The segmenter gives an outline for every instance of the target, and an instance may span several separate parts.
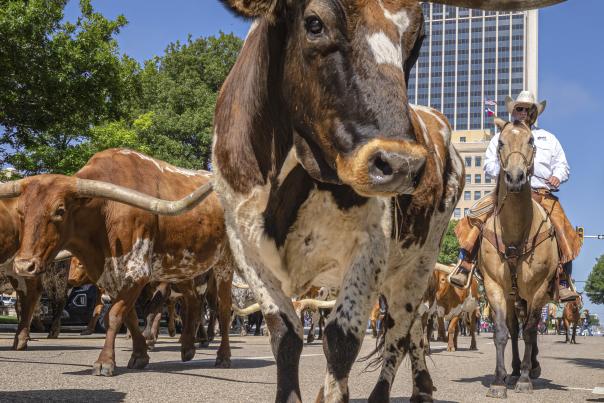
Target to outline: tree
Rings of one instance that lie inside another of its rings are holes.
[[[451,220],[448,224],[447,230],[442,240],[439,255],[437,261],[443,264],[451,264],[457,262],[458,258],[459,250],[459,243],[455,234],[454,229],[458,222],[455,220]]]
[[[0,166],[7,162],[23,173],[31,174],[45,172],[71,173],[82,164],[76,152],[91,125],[110,119],[118,118],[125,103],[134,92],[132,87],[137,65],[128,59],[121,60],[114,37],[126,23],[126,19],[120,15],[112,22],[93,10],[89,0],[80,0],[81,14],[75,22],[63,22],[63,10],[68,0],[0,0],[0,110]]]
[[[179,166],[198,169],[208,167],[213,131],[213,116],[219,90],[235,61],[242,45],[242,40],[232,34],[221,33],[218,37],[199,38],[193,41],[190,36],[185,44],[178,42],[172,43],[167,47],[164,55],[147,61],[140,75],[141,89],[141,96],[131,108],[137,118],[146,113],[150,124],[139,133],[141,141],[150,148],[151,155]]]
[[[601,255],[598,259],[587,279],[586,284],[584,289],[591,302],[595,304],[604,304],[604,255]]]

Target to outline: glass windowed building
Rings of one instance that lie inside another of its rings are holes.
[[[538,24],[538,11],[518,12],[491,12],[427,3],[422,3],[425,20],[425,39],[417,62],[410,75],[408,90],[410,102],[433,107],[443,112],[449,120],[454,130],[452,139],[463,159],[466,172],[464,193],[454,211],[453,218],[459,219],[466,215],[476,200],[492,192],[497,180],[489,177],[483,172],[484,155],[493,132],[493,115],[508,118],[504,104],[505,96],[515,97],[524,89],[528,89],[537,96]]]
[[[433,107],[443,112],[448,118],[454,130],[464,130],[489,129],[492,125],[492,115],[505,113],[504,100],[507,94],[515,98],[522,89],[529,89],[537,96],[537,55],[538,11],[518,12],[494,12],[475,10],[429,3],[423,3],[426,37],[418,60],[409,78],[409,102]]]

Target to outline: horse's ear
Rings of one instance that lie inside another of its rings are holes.
[[[277,9],[284,0],[221,0],[221,2],[240,15],[253,18],[262,16],[270,18],[274,16]]]
[[[494,122],[497,127],[500,130],[498,131],[502,131],[504,127],[508,122],[505,120],[496,116],[494,118]]]

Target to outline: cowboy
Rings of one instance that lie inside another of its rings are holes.
[[[560,184],[568,180],[570,170],[562,147],[554,135],[534,125],[538,116],[545,110],[546,102],[536,103],[534,95],[528,91],[522,91],[515,100],[507,96],[505,102],[507,111],[511,114],[513,120],[524,121],[532,130],[536,150],[534,160],[534,169],[531,181],[533,199],[539,203],[547,212],[554,227],[560,255],[560,263],[562,267],[559,271],[559,297],[561,302],[573,300],[578,297],[571,280],[572,262],[578,254],[581,246],[581,241],[565,214],[557,197],[551,193],[558,191]],[[493,212],[495,199],[492,193],[478,201],[472,208],[469,214],[460,221],[455,229],[460,245],[459,261],[454,273],[451,277],[451,283],[457,286],[466,286],[468,275],[472,270],[476,259],[477,241],[480,235],[482,226]],[[484,170],[490,177],[497,177],[500,169],[497,153],[499,135],[497,132],[491,140],[486,152]]]

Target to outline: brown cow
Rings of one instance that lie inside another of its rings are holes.
[[[132,334],[133,350],[128,368],[144,368],[149,360],[145,339],[139,330],[134,304],[145,284],[154,281],[178,282],[193,278],[214,266],[218,277],[229,279],[220,283],[229,288],[232,266],[225,230],[223,210],[215,194],[211,193],[210,174],[206,172],[185,170],[136,152],[124,149],[111,149],[97,154],[73,177],[58,175],[40,175],[0,185],[0,195],[6,198],[20,195],[17,209],[23,220],[22,242],[13,262],[15,270],[19,275],[32,277],[41,274],[44,266],[61,249],[68,249],[81,260],[88,276],[112,295],[113,304],[108,314],[108,328],[103,349],[94,365],[93,374],[111,376],[115,368],[114,342],[116,334],[124,321]],[[183,361],[192,358],[195,352],[194,337],[196,321],[184,321],[181,354]],[[217,356],[217,365],[229,366],[230,361],[229,335],[224,335]],[[182,201],[165,203],[158,201],[155,197],[177,199],[194,191]],[[199,318],[199,306],[189,306],[186,312],[193,318]],[[191,209],[188,213],[173,217],[158,216],[147,211],[169,214],[179,214],[185,209]],[[219,318],[228,329],[229,312]],[[204,198],[204,202],[193,207],[198,200]],[[225,296],[230,299],[230,291]]]

